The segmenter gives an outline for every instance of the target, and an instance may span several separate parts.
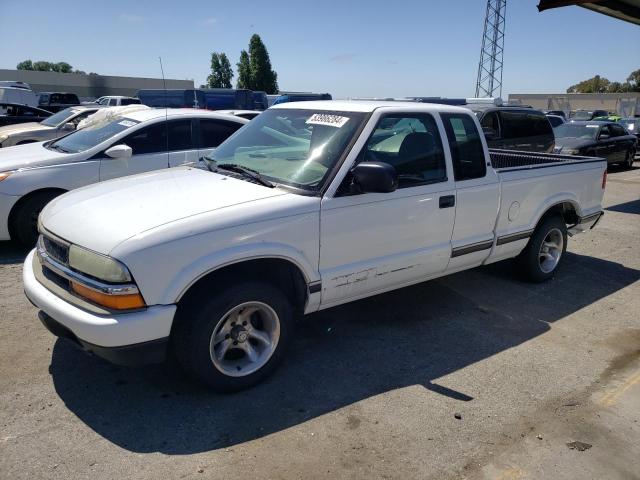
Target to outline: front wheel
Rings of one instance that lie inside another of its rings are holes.
[[[553,276],[559,267],[567,247],[567,231],[565,223],[561,217],[554,215],[546,218],[538,225],[524,250],[518,258],[518,263],[521,271],[527,280],[538,283],[547,280]]]
[[[186,371],[213,390],[227,392],[240,390],[255,385],[269,375],[279,364],[293,333],[293,310],[286,296],[273,285],[265,283],[245,283],[230,286],[224,289],[212,289],[206,298],[191,298],[188,305],[183,308],[177,325],[175,347],[178,360]]]

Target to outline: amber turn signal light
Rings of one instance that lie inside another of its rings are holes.
[[[126,310],[144,308],[146,305],[142,297],[139,293],[135,294],[119,295],[108,295],[88,288],[76,282],[71,282],[71,284],[73,291],[82,297],[98,305],[114,310]]]

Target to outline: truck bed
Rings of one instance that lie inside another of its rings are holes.
[[[567,164],[595,163],[606,161],[602,158],[555,154],[494,149],[489,149],[490,158],[493,168],[499,171],[510,171],[549,167]]]

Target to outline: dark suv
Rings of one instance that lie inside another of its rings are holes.
[[[38,94],[39,95],[38,102],[38,107],[53,113],[55,113],[72,106],[80,105],[80,101],[76,94],[61,92],[43,92]]]
[[[477,116],[483,129],[489,148],[543,152],[553,152],[555,141],[553,130],[545,114],[540,111],[531,108],[485,105],[471,105],[467,105]]]

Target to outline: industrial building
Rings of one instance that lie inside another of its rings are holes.
[[[509,102],[513,104],[529,105],[535,108],[543,110],[562,110],[566,112],[577,110],[591,110],[600,109],[626,117],[632,117],[640,114],[640,92],[626,92],[624,93],[577,93],[541,94],[510,94],[508,98]]]
[[[40,71],[0,69],[0,80],[28,82],[36,93],[51,91],[75,93],[82,99],[91,99],[107,95],[134,96],[139,89],[162,89],[165,85],[169,89],[194,89],[194,80],[186,80],[166,79],[165,83],[159,78],[126,77],[99,75],[90,75],[70,73],[44,72]]]

